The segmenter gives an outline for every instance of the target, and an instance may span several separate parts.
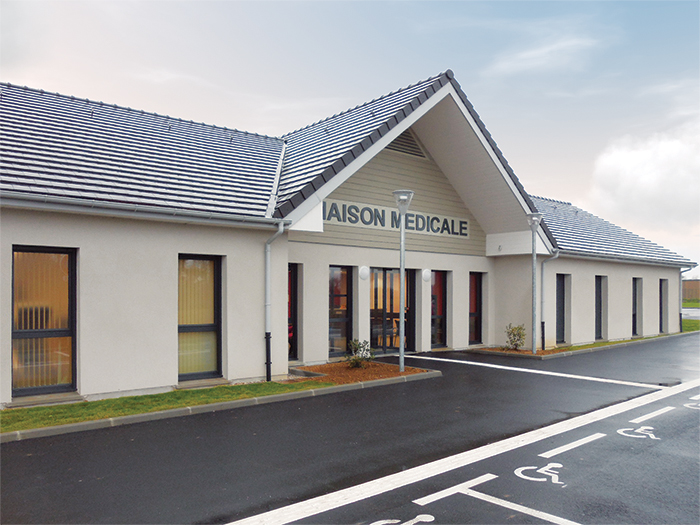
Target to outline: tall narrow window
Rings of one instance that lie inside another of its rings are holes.
[[[642,325],[642,278],[633,278],[632,283],[632,336],[639,336],[643,334]]]
[[[220,258],[203,256],[181,255],[179,261],[178,336],[179,334],[179,381],[221,376],[221,361],[220,348],[221,342],[220,317],[221,292],[220,277]]]
[[[570,299],[569,284],[570,274],[556,274],[556,344],[564,344],[567,342],[569,330],[568,323],[568,314],[570,310]]]
[[[600,340],[607,339],[607,304],[608,300],[607,283],[607,276],[596,275],[595,278],[595,339]]]
[[[339,355],[347,352],[349,342],[352,338],[352,269],[348,267],[331,266],[329,270],[329,355]]]
[[[75,283],[76,279],[75,262],[75,250],[68,250],[15,247],[13,255],[13,268],[12,373],[13,396],[31,395],[75,390]]]
[[[447,343],[447,336],[446,338],[447,329],[447,272],[441,271],[432,271],[431,298],[431,347],[444,347]]]
[[[669,316],[668,301],[668,279],[660,279],[659,284],[659,333],[667,333],[668,331]]]
[[[298,264],[288,264],[288,360],[294,360],[298,359],[298,312],[297,308],[298,294]]]
[[[392,269],[372,268],[370,286],[370,346],[376,351],[385,353],[389,351],[394,351],[400,349],[400,270]],[[412,351],[415,347],[415,274],[414,270],[407,269],[405,275],[404,347],[406,351]]]
[[[482,307],[483,299],[482,295],[483,279],[483,274],[478,272],[470,272],[470,287],[469,292],[470,296],[469,307],[469,340],[470,344],[480,344],[483,342],[482,335]]]

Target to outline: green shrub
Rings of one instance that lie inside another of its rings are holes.
[[[517,350],[525,344],[526,331],[524,325],[511,326],[513,324],[509,324],[506,328],[507,340],[506,348],[513,350]]]
[[[372,361],[375,357],[373,352],[371,349],[368,341],[360,341],[355,339],[355,340],[350,341],[348,345],[350,352],[345,358],[345,360],[350,368],[365,368],[367,362]]]

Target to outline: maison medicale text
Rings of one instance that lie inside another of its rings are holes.
[[[385,230],[398,230],[400,226],[399,213],[397,209],[388,207],[334,200],[324,200],[323,205],[323,217],[324,223]],[[406,216],[406,232],[433,235],[448,235],[468,238],[468,219],[416,212],[408,212]]]

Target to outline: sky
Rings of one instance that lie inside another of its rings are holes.
[[[277,137],[450,68],[529,194],[566,201],[700,263],[700,3],[696,1],[398,1],[262,1],[0,0],[0,81]],[[683,275],[700,278],[700,268]]]

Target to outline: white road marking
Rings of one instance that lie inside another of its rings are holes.
[[[607,436],[603,433],[597,433],[592,435],[578,440],[543,453],[539,454],[540,457],[546,458],[550,458],[562,453],[578,447],[591,442],[598,439]]]
[[[494,443],[480,447],[367,482],[286,506],[261,514],[242,519],[233,523],[240,525],[246,524],[265,525],[282,525],[379,495],[477,462],[563,433],[649,404],[700,386],[699,379],[651,393],[563,421]]]
[[[469,496],[512,510],[535,517],[542,520],[561,525],[578,525],[574,522],[511,502],[472,490],[470,488],[499,477],[489,473],[474,479],[447,489],[413,501],[413,503],[423,506],[434,502],[441,499],[458,493]]]
[[[441,361],[451,363],[513,371],[573,379],[604,383],[655,389],[663,389],[670,388],[665,386],[627,381],[586,376],[531,369],[506,366],[487,363],[476,362],[424,356],[406,356],[407,358],[436,361]]]
[[[642,422],[675,409],[675,407],[669,406],[664,408],[643,416],[637,418],[629,421],[629,422],[634,424]]]
[[[700,395],[697,395],[690,398],[692,400],[700,400]]]
[[[464,493],[464,491],[478,485],[497,478],[498,476],[489,473],[468,481],[438,492],[415,500],[413,502],[422,506],[429,504],[446,497],[459,493]]]
[[[467,490],[465,494],[492,504],[498,505],[518,512],[532,516],[545,521],[559,525],[578,525],[578,523],[547,513],[533,509],[505,500],[472,490]]]

